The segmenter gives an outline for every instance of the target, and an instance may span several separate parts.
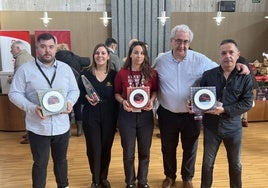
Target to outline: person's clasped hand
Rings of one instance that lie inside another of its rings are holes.
[[[186,107],[189,113],[191,114],[195,113],[192,108],[191,101],[189,100],[187,100],[186,105]]]
[[[92,97],[88,96],[90,95],[85,95],[85,96],[89,103],[93,106],[97,105],[98,101],[97,101]]]
[[[153,109],[153,104],[154,104],[153,100],[149,100],[145,107],[142,109],[148,111]]]
[[[68,114],[72,112],[73,108],[72,104],[69,102],[67,102],[67,109],[63,112],[61,113],[64,114]]]
[[[239,63],[237,63],[236,65],[236,69],[240,72],[238,73],[248,75],[250,74],[250,70],[249,69],[246,65]]]
[[[35,111],[38,116],[42,119],[45,119],[47,117],[43,115],[42,111],[42,107],[40,106],[36,106]]]
[[[125,111],[126,109],[127,112],[131,112],[133,110],[131,106],[128,102],[127,100],[123,100],[122,104]]]
[[[205,112],[206,113],[212,114],[215,115],[219,115],[223,113],[224,113],[224,108],[222,106],[218,106],[214,108]]]

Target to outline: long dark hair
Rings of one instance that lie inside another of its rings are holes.
[[[145,80],[147,80],[151,79],[154,75],[155,72],[153,70],[150,65],[150,62],[148,54],[147,49],[144,42],[140,41],[136,41],[131,44],[131,45],[128,52],[128,55],[122,68],[126,69],[130,69],[131,71],[132,62],[132,58],[130,57],[134,48],[137,46],[141,46],[143,50],[144,57],[144,61],[141,65],[141,69],[142,75],[143,75]]]

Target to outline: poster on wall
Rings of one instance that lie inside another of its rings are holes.
[[[22,41],[25,45],[27,51],[31,54],[31,50],[30,33],[29,31],[23,31],[5,30],[0,30],[0,50],[1,56],[0,61],[1,67],[1,71],[6,72],[13,72],[14,70],[14,63],[15,61],[10,51],[11,50],[11,46],[14,41],[18,40]]]
[[[71,41],[70,30],[36,30],[35,33],[35,41],[37,41],[37,37],[42,33],[46,32],[51,34],[55,37],[57,44],[59,44],[63,43],[67,44],[70,50],[71,50]]]

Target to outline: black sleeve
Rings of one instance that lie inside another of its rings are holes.
[[[82,68],[90,65],[90,58],[88,57],[80,57],[80,64]]]
[[[237,61],[237,63],[241,63],[245,65],[249,68],[252,79],[253,87],[254,89],[258,88],[258,83],[256,79],[252,69],[248,60],[241,56],[240,55]]]

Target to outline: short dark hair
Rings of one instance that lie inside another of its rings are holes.
[[[107,38],[105,42],[105,45],[109,47],[110,46],[114,43],[115,44],[117,44],[117,41],[113,38]]]
[[[225,44],[230,43],[234,44],[237,48],[238,46],[235,40],[231,39],[225,39],[221,41],[223,42],[220,43],[220,46]]]
[[[40,42],[42,40],[48,40],[53,39],[53,40],[56,44],[56,39],[55,38],[52,34],[48,33],[43,33],[39,35],[38,34],[37,41],[38,42]]]

